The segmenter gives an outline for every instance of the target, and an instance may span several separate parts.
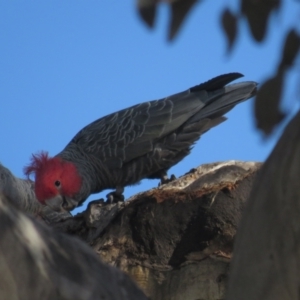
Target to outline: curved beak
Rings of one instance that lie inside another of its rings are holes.
[[[60,195],[58,195],[45,201],[45,204],[51,208],[53,210],[57,212],[61,212],[70,211],[76,207],[77,206],[77,202],[73,199],[72,198]]]

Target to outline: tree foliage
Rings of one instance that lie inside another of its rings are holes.
[[[262,130],[264,134],[268,135],[273,131],[274,127],[284,119],[285,115],[280,109],[280,105],[282,101],[282,92],[285,86],[285,78],[288,71],[294,68],[296,58],[299,52],[300,44],[300,36],[296,29],[296,24],[285,33],[282,44],[282,50],[278,59],[278,64],[273,75],[264,82],[262,84],[258,92],[255,102],[255,118],[258,129]],[[266,40],[271,16],[275,13],[281,13],[283,4],[281,0],[239,0],[239,11],[235,13],[225,4],[220,17],[222,29],[227,40],[227,52],[230,53],[235,45],[238,32],[241,25],[241,21],[245,19],[249,26],[252,38],[258,43],[262,43]],[[162,2],[166,2],[170,5],[171,17],[169,22],[168,35],[169,40],[174,39],[180,28],[188,13],[197,3],[201,4],[201,1],[193,0],[138,0],[138,9],[142,18],[148,26],[153,27],[155,19],[157,6]]]

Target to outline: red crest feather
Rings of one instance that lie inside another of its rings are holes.
[[[48,155],[48,152],[41,151],[40,153],[32,155],[30,164],[25,167],[24,168],[24,174],[29,178],[30,175],[33,174],[35,175],[40,171],[48,164],[51,159]]]

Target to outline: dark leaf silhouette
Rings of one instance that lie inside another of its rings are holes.
[[[256,41],[260,42],[264,39],[266,32],[269,17],[272,11],[279,9],[280,5],[280,0],[242,0],[242,14],[246,16],[253,36]]]
[[[141,1],[142,0],[138,1],[138,10],[141,17],[148,26],[152,28],[154,25],[156,13],[156,7],[157,1],[149,0],[145,0]]]
[[[236,39],[237,31],[237,18],[229,9],[225,9],[222,15],[221,22],[222,22],[222,26],[226,35],[227,39],[228,46],[227,47],[227,52],[230,52]]]
[[[188,13],[192,7],[197,1],[197,0],[176,0],[171,2],[171,10],[172,12],[170,24],[169,26],[168,39],[171,40],[174,38],[181,26]]]
[[[280,111],[279,106],[280,101],[282,92],[283,84],[283,75],[280,71],[276,76],[268,80],[262,85],[257,94],[255,101],[255,114],[257,127],[263,131],[267,136],[271,133],[275,125],[279,123],[283,119],[285,115]]]
[[[198,0],[169,0],[167,1],[163,1],[169,3],[171,11],[171,19],[169,23],[168,36],[168,40],[172,40],[176,35],[188,13],[192,7]],[[138,10],[141,17],[148,26],[152,28],[154,26],[157,6],[163,0],[138,0],[137,3]]]
[[[258,128],[262,130],[267,135],[271,133],[275,125],[279,123],[283,119],[285,115],[281,112],[279,108],[284,82],[283,82],[285,74],[286,69],[292,66],[295,59],[299,51],[300,45],[300,38],[293,28],[286,36],[285,44],[283,46],[281,60],[278,66],[278,70],[276,75],[272,78],[266,81],[258,92],[257,97],[255,103],[255,115]]]
[[[282,57],[278,69],[283,71],[284,69],[292,66],[295,59],[299,51],[300,45],[300,37],[294,29],[291,29],[289,33],[287,34],[285,43],[283,46]]]

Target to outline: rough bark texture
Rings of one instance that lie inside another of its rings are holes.
[[[112,204],[108,205],[101,201],[95,201],[90,204],[86,212],[78,215],[74,218],[56,225],[58,229],[72,234],[76,234],[89,243],[102,259],[112,265],[116,266],[130,275],[139,285],[151,299],[159,300],[164,299],[176,300],[183,299],[223,299],[227,280],[229,262],[232,254],[233,240],[244,206],[249,194],[259,163],[230,161],[230,162],[210,164],[201,166],[182,177],[166,185],[136,195],[124,203]]]
[[[200,166],[178,179],[160,187],[136,195],[124,203],[107,204],[100,200],[91,202],[86,211],[72,218],[51,224],[57,232],[26,217],[19,211],[9,205],[0,205],[0,226],[1,230],[0,247],[0,273],[9,275],[0,279],[0,295],[13,295],[14,297],[2,299],[146,299],[143,295],[128,278],[116,269],[102,264],[96,257],[95,252],[104,261],[126,272],[144,291],[153,300],[166,300],[223,299],[227,282],[228,270],[237,227],[260,163],[230,161]],[[93,250],[69,235],[75,235],[91,246]]]
[[[299,299],[300,284],[299,279],[300,245],[299,241],[300,235],[300,224],[299,220],[300,210],[300,111],[286,128],[276,147],[264,165],[254,186],[239,229],[235,246],[229,287],[227,299],[240,299],[249,300],[263,299],[268,300]]]
[[[101,262],[94,252],[80,240],[57,232],[35,220],[31,219],[21,212],[12,207],[9,199],[0,194],[0,293],[0,300],[23,300],[42,299],[57,300],[62,299],[67,300],[107,300],[120,299],[129,300],[133,299],[142,300],[147,299],[129,278],[122,272]]]

